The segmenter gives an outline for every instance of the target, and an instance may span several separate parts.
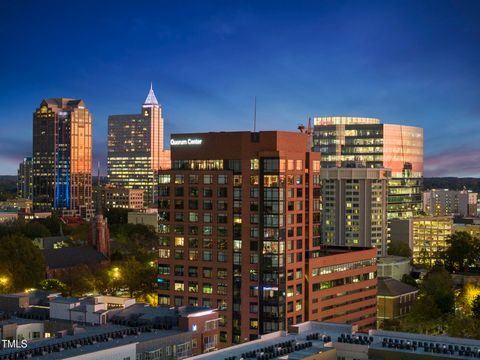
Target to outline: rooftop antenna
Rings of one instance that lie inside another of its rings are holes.
[[[97,164],[97,196],[96,203],[97,201],[96,207],[96,211],[97,215],[100,215],[101,213],[101,197],[100,178],[100,161],[98,161]]]
[[[254,129],[253,129],[255,133],[256,131],[256,96],[254,96]]]

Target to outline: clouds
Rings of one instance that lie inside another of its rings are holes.
[[[480,147],[472,148],[466,147],[451,149],[447,149],[437,154],[426,156],[424,169],[426,177],[447,176],[464,177],[473,176],[480,177]]]

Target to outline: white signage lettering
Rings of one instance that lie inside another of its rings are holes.
[[[170,141],[170,145],[174,146],[187,145],[201,145],[203,140],[201,139],[193,139],[190,138],[186,139],[171,139]]]

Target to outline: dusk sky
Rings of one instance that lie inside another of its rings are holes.
[[[67,97],[84,100],[93,115],[93,158],[106,165],[107,118],[109,114],[137,113],[146,97],[151,81],[163,110],[167,140],[172,132],[202,132],[252,129],[253,97],[257,96],[257,129],[297,131],[297,124],[308,122],[308,117],[334,115],[377,117],[384,122],[419,126],[425,128],[425,176],[480,176],[480,1],[393,1],[389,0],[375,1],[150,1],[0,1],[0,174],[15,174],[19,160],[31,154],[32,113],[44,98]]]

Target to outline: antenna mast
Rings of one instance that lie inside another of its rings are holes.
[[[256,132],[256,95],[254,98],[254,127],[253,131]]]

